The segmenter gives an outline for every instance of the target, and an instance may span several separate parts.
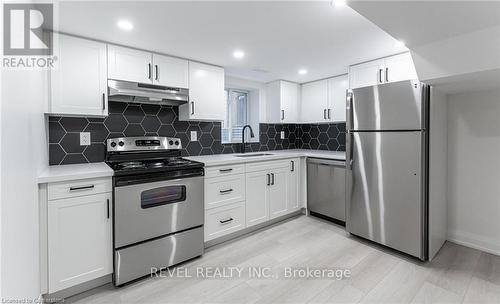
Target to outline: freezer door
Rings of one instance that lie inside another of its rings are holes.
[[[423,115],[424,103],[422,96],[425,85],[417,81],[403,81],[355,89],[348,95],[348,123],[347,128],[350,130],[417,130],[424,129],[425,124]]]
[[[425,212],[423,182],[422,178],[425,172],[422,168],[422,132],[351,132],[348,137],[347,188],[347,210],[346,229],[351,233],[382,244],[417,257],[421,259],[425,259],[424,236],[424,216]]]

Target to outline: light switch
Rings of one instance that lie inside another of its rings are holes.
[[[80,145],[83,146],[87,146],[91,144],[91,136],[90,132],[80,132]]]
[[[191,140],[192,141],[197,141],[197,131],[192,131],[190,132]]]
[[[285,139],[285,131],[281,131],[280,133],[280,137],[281,139]]]

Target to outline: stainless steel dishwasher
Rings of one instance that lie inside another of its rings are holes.
[[[317,216],[331,220],[345,226],[345,161],[332,160],[316,158],[307,158],[307,203],[308,209],[311,215]]]

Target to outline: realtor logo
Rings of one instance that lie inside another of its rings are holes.
[[[20,56],[24,55],[33,56],[45,56],[52,55],[52,42],[48,33],[44,33],[44,29],[53,29],[53,4],[42,4],[32,3],[28,4],[10,3],[4,5],[4,55]]]

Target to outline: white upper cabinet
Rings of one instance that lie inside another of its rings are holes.
[[[418,78],[414,64],[409,52],[389,57],[385,59],[385,72],[384,78],[385,82],[394,82],[411,79],[416,79]]]
[[[108,45],[108,79],[120,80],[143,83],[151,83],[153,78],[152,53],[111,45]]]
[[[301,111],[300,115],[302,123],[311,123],[324,122],[327,120],[328,96],[328,80],[320,80],[318,81],[311,82],[302,85],[301,96]]]
[[[349,87],[352,89],[361,87],[372,86],[378,84],[383,83],[383,71],[385,67],[384,60],[385,59],[381,59],[368,62],[353,66],[349,67]]]
[[[226,108],[226,104],[224,88],[224,69],[220,67],[194,62],[189,61],[189,103],[179,106],[179,120],[204,120],[219,121],[224,120]]]
[[[352,66],[349,69],[349,85],[351,89],[362,87],[370,86],[374,85],[418,78],[416,72],[413,61],[409,52],[392,56]]]
[[[302,85],[300,122],[305,123],[338,122],[345,121],[346,104],[346,91],[348,87],[348,83],[347,74],[335,77],[308,83]]]
[[[54,34],[54,39],[59,46],[56,50],[58,59],[56,67],[50,71],[50,103],[49,112],[53,114],[58,114],[104,116],[108,114],[107,101],[107,80],[106,57],[106,44],[88,40],[60,34]]]
[[[181,59],[128,48],[120,47],[112,45],[108,45],[108,78],[110,79],[153,84],[172,87],[188,88],[188,61]]]
[[[267,122],[274,123],[296,123],[299,119],[299,111],[300,85],[296,83],[279,80],[267,84],[267,96],[266,100],[267,104],[267,114],[268,112]]]
[[[342,75],[340,76],[328,79],[328,102],[327,117],[329,121],[336,122],[342,122],[346,121],[346,96],[348,88],[348,75]]]
[[[188,88],[188,61],[186,60],[155,54],[153,54],[153,59],[154,69],[153,73],[154,83],[155,84],[172,87],[184,88]]]

